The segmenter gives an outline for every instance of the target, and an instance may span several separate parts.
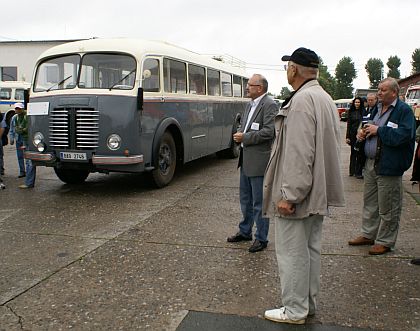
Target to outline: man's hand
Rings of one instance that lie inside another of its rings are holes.
[[[241,132],[235,132],[237,133],[233,134],[233,140],[237,143],[241,143],[243,140],[243,135],[245,135]]]
[[[277,208],[279,213],[286,216],[293,214],[295,211],[295,205],[284,200],[280,200],[277,204]]]
[[[374,136],[377,135],[378,126],[371,124],[366,124],[364,128],[364,131],[366,135],[366,137]]]

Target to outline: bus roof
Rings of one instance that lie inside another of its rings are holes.
[[[334,103],[348,103],[353,101],[353,99],[349,98],[351,99],[340,99],[334,100]]]
[[[187,62],[204,66],[232,73],[242,76],[247,76],[245,69],[238,66],[234,66],[214,59],[211,56],[199,54],[163,41],[159,41],[136,39],[121,38],[111,39],[102,39],[98,38],[78,41],[62,44],[51,48],[42,53],[38,59],[38,62],[44,58],[65,54],[96,52],[120,52],[130,54],[140,61],[145,55],[165,56],[186,61]]]

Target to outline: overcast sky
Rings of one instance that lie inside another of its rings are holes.
[[[0,26],[0,40],[36,40],[123,37],[164,40],[202,54],[228,54],[246,62],[248,74],[261,73],[268,78],[270,92],[278,94],[282,86],[288,86],[281,56],[286,54],[290,55],[295,49],[302,46],[313,49],[323,60],[332,75],[339,60],[345,56],[352,57],[358,76],[352,85],[356,88],[367,88],[369,83],[364,66],[371,56],[383,60],[385,76],[388,70],[386,63],[389,57],[396,55],[401,59],[400,71],[402,78],[411,74],[411,55],[415,49],[420,47],[420,0],[355,0],[351,1],[333,0],[301,0],[287,1],[275,0],[257,1],[215,0],[211,1],[173,0],[148,1],[142,0],[74,0],[67,2],[48,0],[22,0],[17,3],[13,1],[3,1],[1,7],[3,17]]]

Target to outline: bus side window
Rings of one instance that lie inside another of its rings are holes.
[[[163,62],[164,74],[164,88],[165,92],[182,94],[186,94],[186,64],[182,62],[174,60],[164,58]]]
[[[204,67],[193,65],[190,64],[188,68],[189,68],[189,93],[193,94],[204,95],[206,94],[205,77],[205,71]]]
[[[247,83],[248,85],[248,79],[246,78],[242,78],[242,83],[243,97],[247,97],[246,88]]]
[[[142,69],[143,74],[147,70],[149,71],[150,75],[143,75],[142,79],[143,79],[142,87],[145,92],[159,92],[160,90],[160,79],[159,60],[157,59],[149,58],[144,61],[143,66],[143,71]]]
[[[241,97],[242,95],[241,77],[233,75],[233,96],[236,97]]]
[[[9,88],[1,88],[0,91],[0,99],[5,100],[10,100],[11,98],[11,94],[12,90]]]
[[[24,100],[24,89],[16,89],[15,92],[15,100],[20,100],[20,101]]]
[[[233,75],[222,72],[221,74],[222,90],[222,96],[224,96],[231,97],[232,95],[232,76]]]
[[[220,75],[219,71],[210,69],[208,69],[207,72],[208,95],[216,96],[220,96]]]

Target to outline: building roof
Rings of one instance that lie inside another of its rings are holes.
[[[84,40],[86,39],[65,39],[61,40],[29,40],[27,41],[23,40],[9,41],[11,40],[4,41],[0,40],[0,45],[9,44],[36,44],[55,43],[64,43],[76,41]]]

